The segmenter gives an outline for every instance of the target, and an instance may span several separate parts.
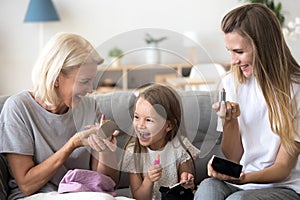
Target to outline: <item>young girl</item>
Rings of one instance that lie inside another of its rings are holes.
[[[160,186],[171,186],[176,183],[183,181],[192,180],[182,185],[186,188],[194,189],[194,184],[191,164],[195,162],[193,159],[201,152],[191,144],[187,138],[182,135],[184,134],[183,115],[178,95],[168,87],[160,85],[151,85],[143,90],[139,95],[135,103],[133,125],[135,133],[131,138],[125,147],[125,152],[123,166],[129,173],[129,178],[133,197],[137,199],[162,199],[159,190]]]

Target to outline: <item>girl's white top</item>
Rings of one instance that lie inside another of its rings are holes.
[[[148,170],[153,164],[157,154],[161,155],[160,156],[160,163],[163,169],[162,176],[158,181],[154,183],[152,199],[162,199],[159,190],[160,186],[164,186],[166,187],[171,186],[179,181],[180,177],[178,177],[178,172],[180,164],[185,162],[191,159],[191,158],[185,149],[180,143],[178,137],[175,137],[172,141],[168,142],[164,148],[160,150],[154,151],[147,147],[147,153],[141,153],[140,156],[141,162],[143,165],[141,170],[137,170],[133,156],[133,146],[129,146],[126,150],[122,169],[128,172],[133,173],[143,173],[144,178],[147,174]],[[185,146],[189,151],[194,159],[199,156],[200,150],[195,147],[191,143],[187,138],[183,138],[183,142]]]

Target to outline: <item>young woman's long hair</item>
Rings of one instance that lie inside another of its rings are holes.
[[[297,117],[298,117],[296,100],[296,96],[291,100],[293,90],[292,83],[300,84],[300,69],[299,65],[292,55],[284,39],[280,23],[273,12],[265,6],[257,3],[252,4],[247,4],[241,7],[234,9],[225,16],[222,21],[221,26],[224,33],[236,32],[250,41],[253,48],[253,58],[254,74],[259,84],[267,104],[270,123],[273,132],[279,135],[282,143],[289,153],[291,153],[296,150],[295,138],[297,137],[298,123]],[[231,70],[235,75],[236,83],[244,83],[246,78],[238,67],[232,66]]]

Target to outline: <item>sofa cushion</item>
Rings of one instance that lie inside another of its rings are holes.
[[[214,92],[200,91],[186,91],[184,92],[179,92],[182,101],[184,113],[183,115],[187,133],[187,136],[191,142],[201,150],[200,157],[204,157],[213,149],[215,145],[219,143],[221,133],[216,131],[217,121],[217,115],[213,110],[211,106],[215,100]]]
[[[214,141],[219,138],[220,134],[216,132],[216,115],[211,106],[214,101],[214,92],[198,91],[178,91],[179,95],[181,99],[183,107],[183,117],[188,137],[192,143],[201,142],[205,140],[212,140]],[[134,104],[135,96],[133,92],[127,91],[116,91],[116,92],[105,94],[96,94],[94,97],[98,103],[99,106],[102,113],[106,114],[106,118],[115,121],[121,131],[129,134],[132,129],[132,112]],[[211,131],[208,135],[207,133]]]
[[[7,167],[7,165],[5,157],[1,154],[0,155],[0,199],[2,200],[6,199],[8,191],[8,185],[9,173]]]
[[[0,113],[1,113],[3,106],[5,102],[9,96],[0,96]]]
[[[134,93],[126,91],[118,91],[114,92],[105,94],[99,94],[94,96],[102,113],[106,114],[106,119],[109,119],[115,121],[121,131],[128,133],[130,130],[132,122],[132,116],[133,118],[132,112],[135,99],[135,97]]]
[[[183,115],[187,133],[187,136],[194,146],[200,149],[200,153],[199,158],[195,159],[196,169],[196,178],[195,183],[198,184],[205,178],[207,177],[207,163],[212,156],[213,155],[218,155],[222,157],[221,149],[220,147],[221,133],[216,131],[217,121],[217,115],[212,109],[211,105],[215,102],[216,98],[216,92],[200,91],[184,91],[179,93],[182,102],[184,113]]]
[[[215,92],[195,91],[180,91],[178,93],[181,98],[184,112],[183,115],[188,137],[193,144],[194,145],[201,150],[200,156],[196,160],[197,175],[195,183],[198,184],[207,176],[207,170],[206,166],[208,161],[212,155],[217,155],[222,156],[220,148],[220,133],[216,131],[217,118],[216,114],[211,107],[212,103],[215,102]],[[121,156],[123,147],[129,136],[128,134],[132,132],[132,114],[135,98],[136,98],[133,92],[129,91],[117,91],[112,93],[102,94],[94,94],[92,95],[96,100],[100,108],[101,112],[105,114],[107,119],[110,119],[116,122],[121,132],[117,138],[119,147],[116,155]],[[0,180],[6,182],[8,173],[4,158],[0,156]],[[127,174],[123,173],[121,177],[120,188],[128,187],[129,185]],[[7,185],[5,183],[3,188],[0,182],[0,200],[1,196],[6,194]],[[0,113],[4,103],[9,96],[0,96]]]
[[[199,184],[203,178],[207,177],[206,164],[213,154],[220,155],[220,133],[216,131],[217,119],[216,113],[212,110],[211,106],[215,99],[215,92],[199,91],[178,91],[178,93],[181,98],[183,109],[183,118],[185,123],[185,127],[187,132],[187,136],[194,145],[201,150],[199,158],[195,160],[197,171],[196,183]],[[122,132],[117,138],[119,147],[117,153],[121,160],[122,150],[132,130],[132,112],[135,96],[131,91],[118,91],[112,93],[95,95],[95,99],[96,99],[102,112],[105,113],[108,119],[114,120]],[[129,186],[128,185],[127,175],[123,173],[122,176],[120,186],[121,188]]]
[[[9,173],[7,167],[7,163],[5,158],[1,153],[0,156],[0,199],[2,200],[6,199],[8,191],[8,185]],[[1,111],[5,102],[9,96],[0,96],[0,114],[1,112]]]
[[[135,99],[136,97],[134,93],[129,91],[115,91],[115,92],[103,94],[95,94],[94,96],[102,113],[104,113],[107,119],[115,121],[118,127],[118,130],[120,130],[120,134],[118,135],[117,140],[118,147],[116,151],[117,156],[119,161],[122,159],[123,151],[125,145],[129,138],[129,135],[132,131],[133,108]],[[117,182],[117,188],[126,188],[124,193],[128,193],[128,189],[129,183],[128,176],[126,172],[120,172],[116,178]],[[120,175],[120,180],[118,179]],[[123,190],[118,190],[121,191]]]

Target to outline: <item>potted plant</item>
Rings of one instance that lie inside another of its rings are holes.
[[[148,33],[147,32],[145,40],[147,44],[152,44],[157,45],[161,42],[167,39],[167,37],[155,38],[154,38]]]
[[[281,12],[282,6],[281,2],[277,2],[279,3],[275,4],[274,0],[244,0],[244,1],[252,3],[260,3],[265,5],[273,11],[277,17],[281,24],[283,26],[285,19],[284,15]]]
[[[157,38],[152,37],[149,33],[146,33],[145,41],[149,47],[149,48],[146,52],[146,60],[147,64],[159,64],[160,62],[160,52],[158,48],[158,44],[163,41],[167,39],[167,37],[163,37]]]
[[[112,59],[111,66],[120,66],[120,62],[121,58],[123,55],[123,50],[119,49],[121,48],[115,47],[111,49],[108,54],[110,58],[111,57]]]

